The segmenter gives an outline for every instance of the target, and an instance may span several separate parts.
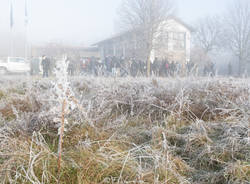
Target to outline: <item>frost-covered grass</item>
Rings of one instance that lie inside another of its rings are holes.
[[[141,78],[88,78],[72,78],[68,86],[69,90],[63,88],[56,79],[24,78],[26,79],[0,78],[0,182],[5,183],[29,183],[38,184],[57,183],[60,174],[60,183],[72,183],[87,184],[94,183],[188,183],[205,184],[249,183],[250,179],[250,79],[200,78],[183,78],[171,79],[157,78],[153,79]],[[58,129],[61,125],[61,101],[66,98],[69,105],[65,111],[65,130],[62,148],[62,160],[60,172],[58,172]],[[57,92],[64,89],[63,93]]]

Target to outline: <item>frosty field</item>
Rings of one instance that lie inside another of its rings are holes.
[[[0,82],[0,183],[7,184],[11,183],[34,184],[60,183],[67,184],[143,183],[156,184],[164,183],[173,184],[185,183],[196,184],[246,184],[250,182],[250,79],[222,78],[126,78],[96,78],[86,77],[70,79],[68,84],[66,79],[62,78],[60,80],[23,77],[1,77]],[[65,126],[62,147],[61,169],[58,168],[58,149],[62,118],[64,119]],[[67,85],[61,85],[65,81]],[[59,93],[63,89],[65,93]]]

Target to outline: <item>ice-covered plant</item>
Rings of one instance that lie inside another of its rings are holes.
[[[67,68],[68,70],[68,62],[65,56],[62,60],[57,61],[56,65],[55,74],[56,78],[54,84],[54,92],[57,98],[58,109],[56,108],[59,112],[60,114],[59,119],[55,119],[56,121],[60,120],[60,125],[58,131],[59,136],[58,153],[58,172],[60,176],[61,161],[62,153],[63,135],[64,137],[65,126],[68,122],[65,116],[69,111],[70,109],[74,109],[75,105],[74,107],[75,100],[71,101],[73,97],[75,99],[72,91],[70,85],[70,81],[69,83]]]

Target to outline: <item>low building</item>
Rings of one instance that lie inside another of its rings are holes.
[[[156,57],[163,60],[164,59],[170,61],[179,62],[185,64],[190,61],[191,40],[191,36],[192,28],[185,23],[176,17],[172,17],[167,20],[162,22],[157,33],[155,33],[155,36],[153,48],[151,52],[151,60],[153,61]],[[109,38],[94,44],[98,46],[101,58],[106,58],[104,57],[111,56],[129,58],[133,57],[145,61],[147,58],[147,54],[144,49],[146,44],[140,34],[134,31],[127,32],[115,35]]]
[[[90,57],[100,58],[100,55],[97,47],[85,47],[67,46],[63,45],[54,43],[50,43],[43,46],[33,46],[31,50],[32,54],[32,56],[37,57],[39,57],[43,55],[46,55],[50,57],[61,57],[62,55],[66,55],[70,57],[77,58],[92,58]]]

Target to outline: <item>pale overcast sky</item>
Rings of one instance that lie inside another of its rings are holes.
[[[122,0],[27,0],[28,4],[29,26],[29,38],[32,43],[43,43],[51,41],[60,41],[75,44],[82,44],[86,45],[111,35],[114,33],[114,24],[116,17],[118,7]],[[231,0],[175,0],[177,7],[177,16],[181,18],[189,24],[190,24],[196,20],[207,15],[216,15],[226,10]],[[14,31],[24,33],[24,5],[25,0],[13,0],[14,18]],[[10,0],[0,0],[0,34],[4,32],[9,32]]]

